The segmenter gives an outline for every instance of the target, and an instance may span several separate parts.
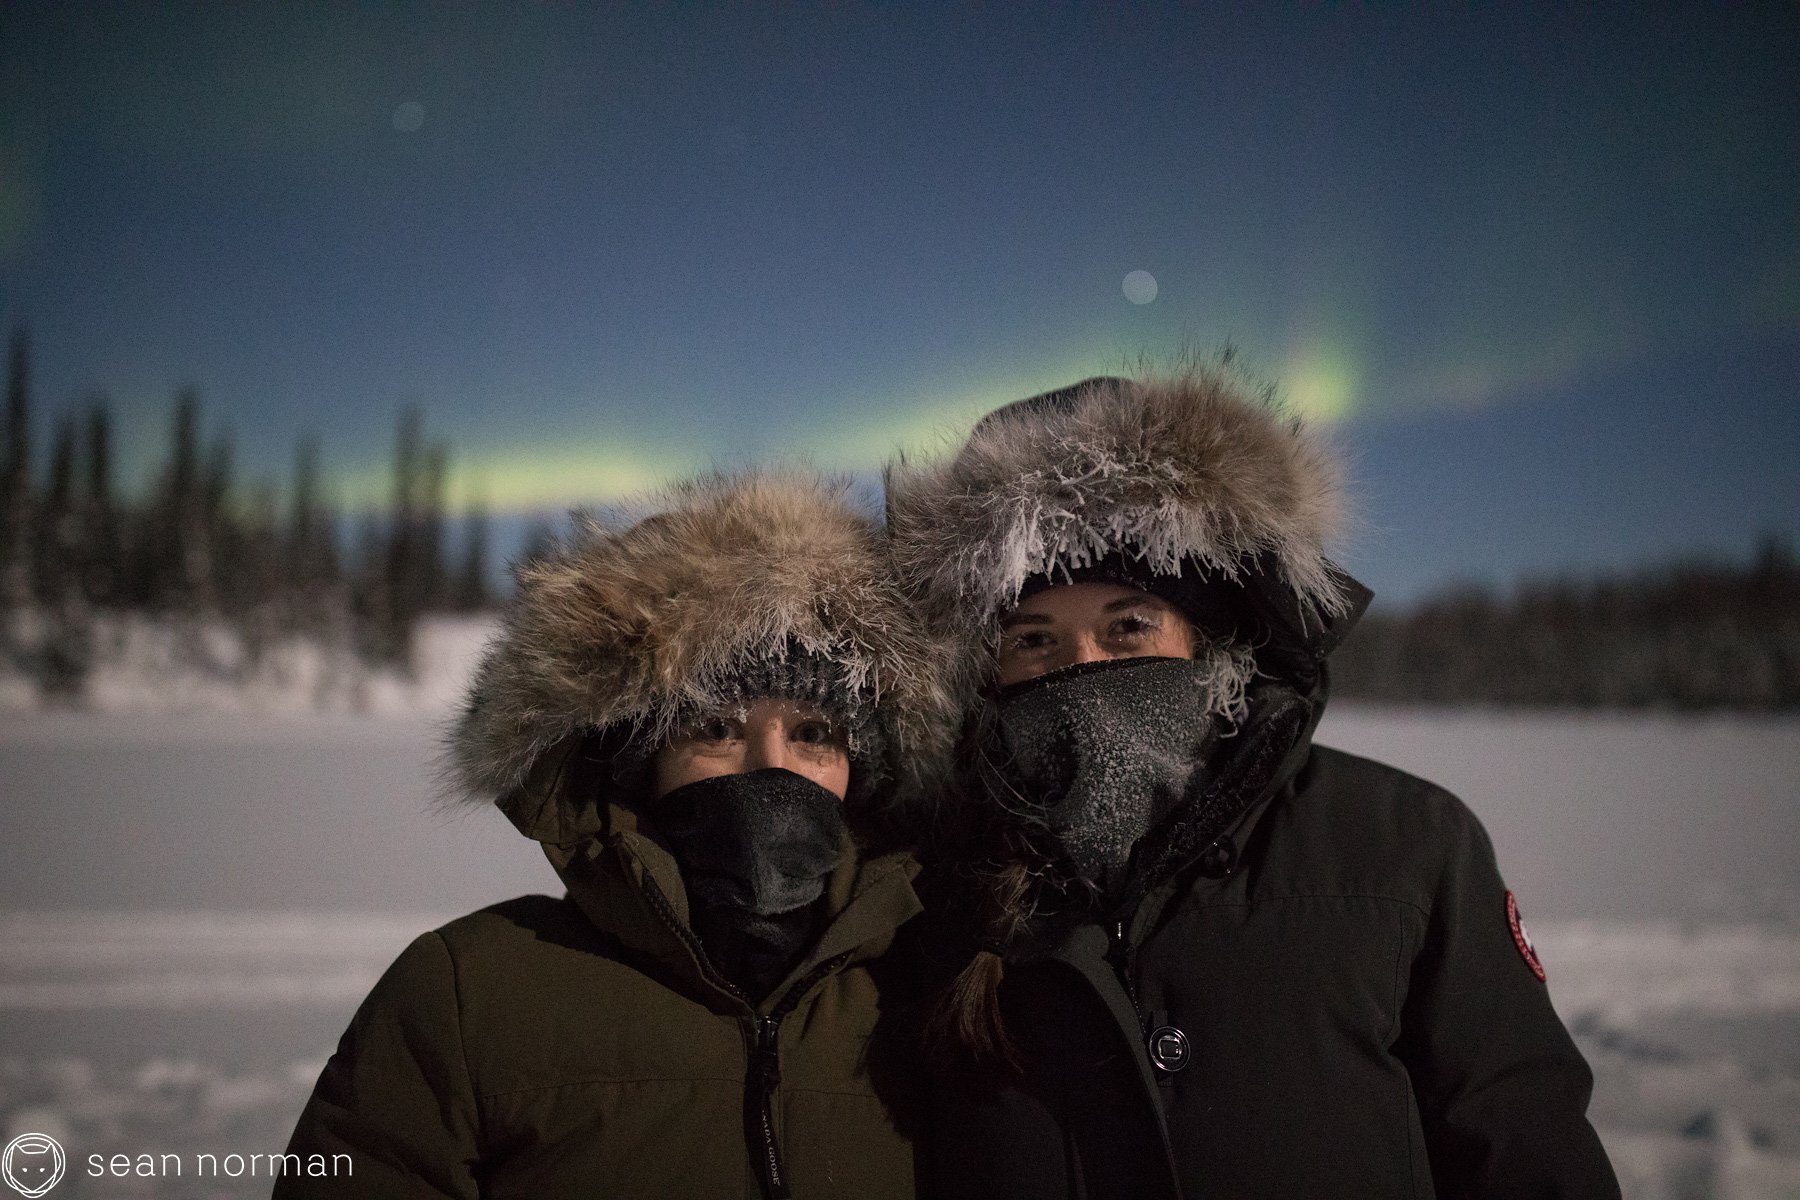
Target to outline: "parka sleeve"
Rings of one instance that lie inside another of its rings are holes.
[[[476,1200],[480,1191],[475,1178],[478,1126],[473,1090],[463,1048],[453,961],[443,937],[429,932],[416,939],[388,969],[361,1006],[324,1069],[294,1131],[287,1152],[302,1164],[297,1174],[292,1162],[272,1193],[274,1200],[371,1198]],[[306,1167],[315,1162],[323,1164],[326,1176],[309,1178]]]
[[[1619,1186],[1600,1141],[1585,1116],[1593,1075],[1551,1005],[1547,988],[1513,928],[1510,896],[1500,876],[1491,842],[1473,814],[1456,799],[1443,795],[1442,867],[1420,954],[1414,960],[1397,1049],[1413,1081],[1438,1196],[1476,1198],[1561,1197],[1595,1200],[1619,1196]]]

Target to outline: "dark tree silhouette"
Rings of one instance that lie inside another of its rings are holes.
[[[27,608],[32,602],[33,553],[31,539],[34,520],[30,464],[31,456],[30,419],[30,338],[24,324],[13,328],[9,357],[4,442],[0,449],[0,616]]]
[[[361,640],[367,656],[409,674],[413,667],[413,645],[417,621],[428,601],[426,513],[429,469],[423,444],[422,417],[417,406],[409,405],[400,414],[395,446],[393,499],[385,539],[378,524],[364,530],[362,584],[367,628]]]
[[[486,583],[486,516],[469,514],[456,572],[446,563],[449,449],[443,442],[426,443],[421,410],[411,405],[401,413],[396,441],[391,509],[365,517],[348,565],[340,549],[337,517],[324,497],[318,441],[309,435],[297,445],[290,507],[282,512],[272,485],[238,482],[229,434],[205,435],[198,389],[186,385],[174,394],[167,456],[147,495],[132,501],[115,494],[113,424],[105,395],[58,425],[42,491],[34,487],[30,430],[30,344],[23,324],[12,331],[5,422],[0,431],[0,648],[11,667],[35,677],[47,697],[79,698],[98,630],[112,647],[128,645],[127,614],[153,614],[175,634],[175,660],[225,679],[256,674],[271,660],[279,673],[295,662],[318,661],[317,695],[342,695],[359,677],[350,657],[411,674],[415,627],[427,612],[484,609],[494,600]],[[324,658],[268,658],[278,641],[296,637],[312,641]]]
[[[197,614],[212,608],[212,561],[207,515],[206,483],[199,447],[199,394],[191,385],[177,393],[171,439],[171,455],[150,520],[152,566],[147,600],[152,608]]]
[[[67,592],[76,588],[84,544],[83,514],[77,493],[76,466],[77,423],[73,417],[66,417],[56,425],[45,491],[37,508],[37,522],[33,532],[35,596],[46,605],[58,604]]]
[[[82,587],[88,602],[108,608],[121,600],[124,554],[118,501],[114,493],[110,407],[104,395],[94,397],[87,418],[87,471],[83,500],[86,540],[81,562]]]
[[[448,475],[448,447],[437,441],[426,452],[420,482],[419,507],[417,605],[415,616],[430,611],[444,611],[452,606],[448,571],[445,565],[445,498]]]
[[[495,601],[489,581],[488,552],[488,521],[485,504],[477,500],[471,503],[463,522],[463,544],[453,590],[453,606],[456,611],[467,613],[483,611],[493,607]]]
[[[68,703],[79,699],[92,660],[92,625],[80,578],[80,567],[86,552],[86,525],[77,483],[76,449],[80,433],[76,417],[70,416],[57,423],[46,490],[38,509],[39,521],[35,532],[37,601],[45,620],[37,652],[37,676],[44,695],[54,702]]]
[[[282,587],[287,597],[290,627],[304,634],[336,640],[347,616],[343,574],[336,542],[336,520],[321,496],[318,441],[309,435],[297,445],[292,497],[284,544]]]
[[[1343,696],[1405,703],[1634,708],[1638,707],[1784,709],[1800,706],[1800,569],[1784,538],[1764,538],[1749,565],[1695,562],[1584,582],[1564,579],[1526,582],[1506,598],[1481,590],[1452,591],[1403,614],[1370,613],[1333,658],[1334,691]]]

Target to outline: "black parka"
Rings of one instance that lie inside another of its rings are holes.
[[[1253,705],[1253,715],[1301,706],[1302,718],[1257,748],[1255,715],[1239,750],[1272,764],[1245,779],[1255,793],[1227,830],[1151,889],[1123,921],[1063,924],[1047,943],[1011,953],[1001,1003],[1026,1060],[1023,1076],[1005,1084],[944,1078],[934,1105],[928,1190],[942,1200],[1208,1198],[1617,1197],[1619,1188],[1586,1114],[1592,1075],[1555,1013],[1482,825],[1456,797],[1414,776],[1309,741],[1324,696],[1322,680],[1301,697],[1282,687]]]
[[[1019,848],[1029,831],[1014,798],[986,786],[1007,769],[974,722],[970,775],[949,851],[937,853],[926,903],[938,913],[920,940],[951,971],[983,942],[1008,960],[998,999],[1025,1057],[1023,1076],[1004,1085],[946,1070],[938,1093],[927,1182],[939,1198],[1113,1198],[1616,1197],[1617,1183],[1584,1113],[1592,1077],[1555,1013],[1480,823],[1455,797],[1406,773],[1311,744],[1326,695],[1324,662],[1370,599],[1326,554],[1346,507],[1330,445],[1289,414],[1227,353],[1164,375],[1093,379],[991,412],[953,456],[889,464],[887,521],[895,563],[932,620],[961,640],[963,711],[978,717],[991,692],[997,619],[1032,588],[1087,581],[1142,588],[1173,604],[1205,635],[1196,652],[1253,655],[1255,674],[1243,700],[1218,710],[1235,722],[1176,811],[1137,842],[1123,900],[1104,917],[1087,917],[1056,890],[1053,856]],[[1010,891],[1021,867],[1043,903],[1020,939],[998,915],[1030,912]]]

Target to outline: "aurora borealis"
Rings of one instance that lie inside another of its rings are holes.
[[[0,317],[30,322],[41,424],[106,392],[140,476],[161,453],[171,392],[197,383],[212,427],[231,430],[242,475],[281,484],[299,434],[316,430],[343,504],[379,501],[398,407],[416,400],[454,452],[452,495],[511,511],[604,501],[694,469],[775,454],[865,473],[896,447],[942,444],[995,404],[1078,378],[1233,342],[1301,413],[1329,423],[1349,453],[1363,518],[1345,557],[1382,593],[1405,596],[1449,581],[1713,552],[1740,555],[1761,532],[1800,533],[1800,86],[1800,16],[1791,5],[1409,12],[1291,6],[931,8],[405,4],[381,6],[27,3],[0,15]]]

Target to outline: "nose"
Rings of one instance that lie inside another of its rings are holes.
[[[1068,650],[1062,665],[1072,665],[1106,660],[1110,656],[1090,633],[1083,631],[1066,643]]]
[[[771,768],[787,768],[788,741],[784,724],[778,720],[753,721],[745,733],[746,743],[745,770],[750,771]]]

